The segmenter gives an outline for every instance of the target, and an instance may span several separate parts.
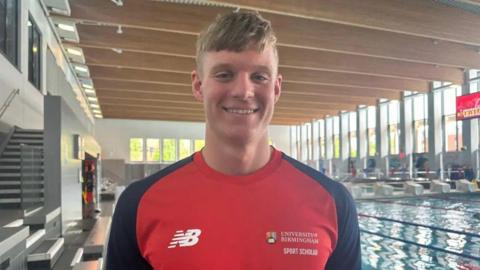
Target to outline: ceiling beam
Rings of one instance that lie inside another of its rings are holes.
[[[205,118],[194,115],[187,115],[165,114],[161,114],[139,113],[134,114],[122,113],[114,113],[110,114],[105,114],[103,118],[127,119],[131,119],[140,120],[138,119],[146,120],[169,121],[184,121],[201,122],[205,122]],[[276,125],[294,125],[303,123],[308,122],[312,120],[312,118],[298,118],[278,117],[274,116],[272,119],[271,124]]]
[[[163,105],[174,106],[179,106],[179,110],[183,106],[199,106],[200,102],[196,101],[186,101],[175,99],[164,99],[159,100],[143,99],[124,97],[119,97],[117,96],[113,97],[108,95],[104,96],[100,94],[98,97],[101,107],[103,103],[129,103],[133,105],[140,105],[159,106]],[[323,100],[319,102],[309,102],[307,103],[302,101],[298,102],[292,101],[287,101],[281,100],[276,104],[276,108],[302,109],[305,110],[309,109],[316,110],[314,109],[335,110],[344,110],[348,111],[355,110],[358,106],[350,102],[346,103],[342,103],[334,101],[332,103],[333,98],[329,101]]]
[[[310,50],[310,53],[303,53],[300,49],[284,48],[278,52],[281,54],[280,67],[292,67],[310,70],[327,70],[359,74],[425,80],[433,80],[448,81],[461,84],[463,81],[463,72],[459,69],[454,68],[438,67],[429,64],[409,63],[399,61],[361,56],[349,55],[328,52],[314,51]],[[124,51],[120,54],[116,53],[112,50],[93,48],[84,48],[87,65],[98,66],[121,67],[162,71],[189,72],[195,68],[195,62],[193,58],[167,55],[152,54]]]
[[[298,103],[300,108],[304,104],[320,104],[324,103],[341,104],[346,104],[350,103],[357,104],[373,105],[377,102],[375,98],[348,96],[322,95],[301,95],[289,93],[282,93],[279,103],[286,103],[290,104],[294,103]],[[132,100],[159,100],[157,101],[166,100],[170,100],[186,102],[195,102],[196,100],[192,94],[186,95],[183,93],[164,93],[142,92],[97,90],[97,95],[99,98],[108,97],[128,98]]]
[[[179,107],[178,105],[175,106],[170,104],[161,102],[157,105],[147,105],[131,103],[124,101],[117,101],[113,102],[103,102],[101,105],[102,110],[105,109],[114,110],[119,108],[127,110],[146,110],[150,111],[165,110],[171,110],[175,111],[177,110],[184,111],[199,112],[204,113],[203,107],[204,106],[200,104],[187,106],[183,106]],[[322,108],[324,105],[318,108],[299,108],[281,107],[275,106],[275,112],[284,113],[299,113],[311,115],[316,114],[326,114],[333,115],[338,113],[338,109],[331,109],[333,108],[328,109]]]
[[[338,1],[318,0],[301,0],[293,2],[288,0],[271,1],[267,0],[224,0],[211,2],[227,3],[238,6],[282,14],[338,23],[361,27],[430,38],[480,46],[480,36],[471,34],[480,30],[480,16],[461,9],[451,7],[434,1],[400,0],[379,1],[375,0],[342,0]]]
[[[393,78],[367,75],[325,71],[299,69],[282,67],[278,70],[283,76],[283,82],[318,84],[322,86],[340,86],[361,87],[384,90],[412,90],[422,92],[426,92],[430,89],[428,81]],[[107,67],[99,66],[90,66],[90,72],[93,79],[103,79],[123,81],[154,82],[169,83],[191,85],[191,77],[190,73],[167,72],[163,71],[145,70],[126,68]]]
[[[442,66],[480,68],[480,56],[476,47],[453,43],[390,33],[359,28],[329,23],[326,28],[323,22],[313,22],[305,19],[299,22],[281,23],[281,30],[277,32],[279,41],[278,48],[293,47],[299,49],[310,49],[399,60],[409,62],[428,63]],[[195,52],[196,35],[132,28],[124,28],[122,35],[116,33],[116,27],[106,26],[78,25],[81,47],[108,48],[116,47],[132,51],[152,53],[160,53],[176,55],[193,56]],[[320,28],[314,24],[321,24]]]
[[[355,87],[335,86],[300,83],[283,82],[282,85],[282,95],[297,95],[305,98],[309,95],[314,96],[323,96],[327,95],[354,97],[362,97],[394,99],[400,99],[401,96],[400,91],[394,91],[363,88]],[[189,85],[172,84],[168,83],[129,81],[123,81],[107,79],[94,79],[93,81],[96,89],[100,92],[105,92],[106,90],[115,91],[121,90],[140,94],[175,94],[187,96],[192,96],[192,87]]]

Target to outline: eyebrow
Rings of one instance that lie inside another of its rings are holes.
[[[234,69],[234,67],[232,64],[226,63],[221,63],[216,65],[211,68],[211,73],[214,73],[222,70],[229,69]],[[264,65],[257,65],[253,67],[255,68],[253,69],[258,70],[261,72],[264,72],[269,74],[273,74],[273,70],[269,67]]]

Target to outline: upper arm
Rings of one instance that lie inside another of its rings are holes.
[[[135,188],[131,185],[123,192],[118,201],[116,206],[112,220],[106,258],[106,270],[139,269],[153,269],[151,267],[141,254],[138,244],[136,234],[136,229],[137,209],[139,198],[142,196],[139,194],[135,194]]]
[[[336,246],[326,265],[326,269],[345,270],[354,270],[361,269],[360,232],[358,222],[358,218],[354,201],[348,192],[343,188],[340,196],[336,198],[338,225],[338,237]]]

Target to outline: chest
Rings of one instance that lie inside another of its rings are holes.
[[[224,193],[215,192],[210,195],[208,191],[201,196],[190,195],[182,199],[167,196],[144,202],[144,210],[138,223],[137,234],[143,255],[155,269],[169,270],[220,269],[240,270],[269,269],[323,269],[326,262],[333,249],[337,234],[334,208],[327,202],[322,203],[320,199],[312,200],[298,199],[285,195],[265,196],[265,193],[230,191],[224,190]]]

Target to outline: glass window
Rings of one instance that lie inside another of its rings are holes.
[[[357,114],[356,112],[353,112],[349,113],[349,151],[350,157],[354,158],[357,157],[357,133],[356,135],[357,127],[357,121],[356,116],[357,118]]]
[[[41,82],[41,35],[39,30],[32,18],[29,18],[28,23],[29,51],[28,55],[29,63],[28,76],[29,80],[36,88],[40,90]]]
[[[13,65],[18,66],[18,2],[21,1],[13,0],[0,0],[0,50]]]
[[[338,116],[334,116],[333,119],[333,142],[334,158],[340,158],[340,133],[339,118]]]
[[[325,157],[325,120],[320,120],[319,125],[319,131],[320,135],[319,136],[320,154],[320,158],[324,159]]]
[[[302,124],[304,125],[301,125],[301,161],[306,161],[308,158],[308,128],[306,124]]]
[[[394,100],[396,101],[390,101],[388,105],[388,128],[389,134],[388,132],[389,140],[389,153],[390,155],[394,155],[399,154],[399,119],[399,105],[398,101]]]
[[[428,98],[426,94],[419,94],[413,97],[413,116],[414,124],[413,122],[414,134],[414,153],[423,153],[428,152],[428,124],[427,120],[428,112]]]
[[[150,138],[146,139],[146,161],[149,162],[160,162],[160,141],[159,139],[155,139]]]
[[[312,159],[314,160],[318,160],[320,156],[319,149],[320,145],[319,140],[319,121],[314,121],[312,126],[313,138],[312,137],[313,148]]]
[[[462,125],[462,121],[456,121],[456,96],[461,96],[461,90],[460,86],[455,86],[455,85],[442,90],[441,89],[443,97],[443,111],[444,129],[445,151],[449,152],[452,151],[460,151],[463,146]]]
[[[143,152],[144,154],[143,138],[131,138],[130,141],[130,161],[138,162],[139,161],[143,161],[143,156],[144,158]]]
[[[163,139],[162,143],[163,155],[163,161],[170,162],[176,161],[176,140],[174,139]]]
[[[196,152],[201,150],[205,145],[205,140],[196,139],[195,141],[194,139],[194,151]]]
[[[372,106],[371,106],[367,108],[367,126],[368,146],[368,155],[371,156],[375,156],[376,152],[376,107]]]
[[[179,159],[183,159],[191,155],[191,140],[187,139],[180,139],[179,142]]]
[[[389,132],[389,146],[390,154],[393,155],[399,154],[399,135],[398,124],[391,124],[388,126]]]

